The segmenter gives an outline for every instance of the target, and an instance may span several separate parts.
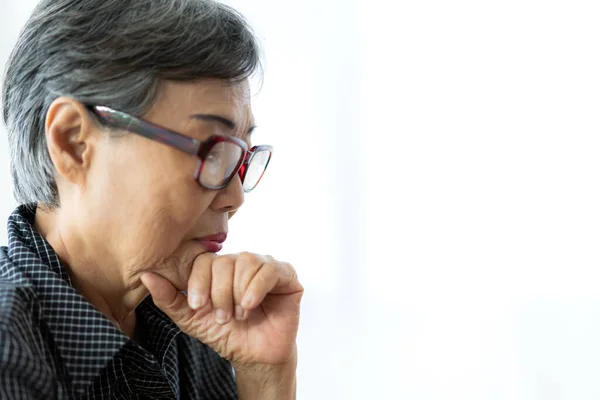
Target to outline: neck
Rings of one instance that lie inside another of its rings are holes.
[[[135,338],[135,309],[148,293],[138,277],[134,279],[128,279],[123,274],[118,265],[107,256],[103,256],[101,261],[93,252],[96,247],[86,239],[85,235],[78,232],[74,226],[68,224],[69,219],[62,215],[60,209],[49,211],[38,207],[35,219],[35,228],[46,240],[52,247],[58,256],[62,264],[66,266],[74,288],[122,331],[131,338]],[[100,252],[106,255],[108,252]]]

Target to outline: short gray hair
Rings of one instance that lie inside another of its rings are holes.
[[[33,13],[22,32],[7,64],[2,97],[4,121],[7,127],[15,198],[20,203],[39,203],[51,208],[59,207],[58,192],[54,176],[55,171],[47,149],[45,134],[45,118],[50,105],[57,97],[67,96],[83,103],[104,105],[136,115],[141,115],[150,109],[156,99],[162,80],[191,81],[203,78],[217,78],[236,82],[246,80],[261,69],[259,45],[245,18],[228,6],[208,0],[42,0]]]

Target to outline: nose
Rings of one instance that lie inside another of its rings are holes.
[[[242,183],[239,174],[236,174],[228,185],[224,189],[219,190],[211,205],[212,210],[221,212],[234,213],[241,207],[244,202],[244,193]]]

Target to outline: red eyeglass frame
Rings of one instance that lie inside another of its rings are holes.
[[[194,175],[194,179],[203,187],[210,190],[220,190],[226,187],[238,172],[244,191],[249,192],[255,188],[263,177],[272,157],[274,148],[269,145],[259,145],[248,149],[247,143],[236,137],[221,135],[213,135],[204,141],[200,141],[143,120],[126,113],[103,106],[88,106],[89,110],[100,119],[104,125],[138,134],[147,138],[177,149],[191,155],[198,157],[200,161]],[[206,158],[214,146],[222,142],[229,142],[237,145],[243,149],[239,160],[231,175],[221,185],[213,186],[205,184],[200,181],[200,176],[204,167]],[[247,188],[244,184],[249,165],[255,154],[268,151],[269,157],[261,174],[253,187]]]

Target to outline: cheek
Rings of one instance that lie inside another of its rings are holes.
[[[151,271],[159,274],[168,280],[180,290],[186,290],[194,259],[205,251],[200,243],[190,240],[191,232],[195,231],[196,226],[190,218],[180,221],[175,210],[168,208],[163,208],[145,215],[136,225],[136,234],[132,236],[130,241],[123,243],[123,267],[132,276],[136,275],[143,271]]]
[[[185,222],[179,221],[173,215],[173,211],[166,207],[147,209],[145,213],[138,214],[137,220],[132,221],[132,226],[135,231],[135,236],[131,238],[127,251],[135,255],[136,254],[155,263],[161,263],[177,250],[187,233],[191,228],[189,221]]]
[[[163,145],[140,137],[134,137],[124,145],[118,147],[105,159],[103,171],[98,174],[102,182],[99,183],[105,196],[120,202],[127,215],[134,215],[138,212],[147,213],[159,213],[169,208],[173,218],[179,220],[188,220],[193,217],[190,213],[203,207],[207,207],[199,196],[198,184],[194,180],[194,173],[198,162],[195,158]]]
[[[124,227],[113,236],[113,248],[118,255],[123,268],[133,274],[146,270],[159,271],[170,271],[174,276],[167,277],[173,279],[183,274],[188,270],[195,255],[188,248],[190,233],[194,231],[193,218],[180,218],[178,209],[174,203],[155,201],[140,210],[133,210]]]
[[[137,146],[125,145],[115,149],[103,160],[104,164],[96,168],[90,190],[89,213],[95,216],[97,231],[110,242],[110,251],[118,256],[121,262],[131,271],[147,269],[164,269],[173,270],[174,265],[181,264],[183,270],[187,270],[186,264],[192,264],[194,249],[187,249],[186,241],[196,233],[203,215],[208,210],[214,194],[203,191],[194,180],[194,168],[198,165],[194,158],[179,152],[172,152],[168,147],[153,142],[136,140]]]

